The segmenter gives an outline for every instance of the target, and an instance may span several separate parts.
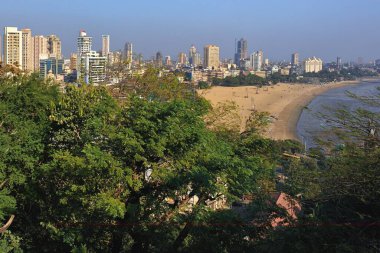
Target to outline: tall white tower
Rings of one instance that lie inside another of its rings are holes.
[[[86,73],[81,73],[85,70],[82,70],[84,63],[81,61],[85,58],[81,57],[84,56],[86,54],[91,52],[92,46],[92,37],[87,36],[87,33],[83,30],[81,30],[79,34],[79,36],[77,40],[78,51],[77,58],[77,79],[79,80],[83,77],[80,77]]]
[[[92,48],[92,37],[87,36],[87,33],[83,30],[81,30],[79,34],[79,36],[77,40],[78,50],[78,56],[81,56],[83,53],[90,52]]]

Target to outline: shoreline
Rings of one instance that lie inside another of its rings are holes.
[[[256,110],[262,112],[269,112],[274,120],[269,126],[267,131],[263,136],[276,140],[282,140],[291,139],[301,141],[297,134],[297,124],[304,108],[310,104],[314,98],[330,90],[348,86],[358,85],[366,79],[351,81],[345,81],[320,85],[304,84],[297,84],[281,83],[271,86],[259,88],[252,86],[226,87],[215,86],[207,90],[198,90],[199,94],[208,100],[214,105],[226,101],[233,101],[239,106],[239,115],[241,119],[241,129],[245,128],[245,122],[248,118],[252,110]]]
[[[355,81],[344,81],[331,84],[325,84],[320,87],[316,87],[315,90],[312,90],[312,93],[308,92],[290,102],[279,114],[278,120],[270,125],[270,130],[272,133],[266,136],[276,140],[284,140],[289,139],[293,140],[302,141],[298,135],[297,128],[298,122],[304,109],[318,96],[328,91],[344,87],[359,85],[363,80],[357,80]]]

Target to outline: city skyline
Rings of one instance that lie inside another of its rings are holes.
[[[143,54],[145,59],[152,57],[159,50],[164,55],[171,55],[173,59],[180,52],[186,51],[193,43],[198,49],[208,44],[214,44],[220,47],[221,58],[234,58],[234,39],[245,38],[248,42],[248,50],[249,54],[262,48],[268,58],[275,60],[289,60],[289,55],[298,51],[302,60],[315,55],[327,61],[335,61],[337,56],[342,57],[343,61],[355,61],[361,56],[367,63],[380,57],[380,35],[375,33],[380,17],[376,16],[376,12],[380,7],[380,2],[367,0],[362,1],[346,0],[330,1],[322,0],[317,3],[307,3],[297,0],[281,1],[275,0],[270,3],[240,0],[232,2],[211,0],[202,2],[198,0],[187,2],[183,0],[176,5],[165,2],[158,3],[146,0],[141,3],[125,3],[121,1],[108,1],[109,6],[119,6],[110,13],[101,8],[97,1],[82,1],[72,6],[65,7],[54,2],[44,5],[47,0],[40,0],[38,6],[25,0],[15,0],[2,3],[3,13],[0,26],[14,26],[20,28],[31,28],[33,35],[44,35],[55,34],[61,38],[63,54],[66,58],[76,51],[76,37],[80,29],[86,30],[94,39],[94,50],[101,50],[102,35],[109,34],[111,38],[110,51],[122,49],[126,41],[134,43],[135,51]],[[43,15],[48,22],[39,22],[35,15]],[[11,15],[14,6],[18,6],[19,15]],[[188,14],[181,9],[193,10],[196,15]],[[328,4],[329,8],[324,8],[323,4]],[[242,4],[247,8],[238,8]],[[219,9],[216,13],[212,8]],[[29,11],[39,9],[35,12]]]

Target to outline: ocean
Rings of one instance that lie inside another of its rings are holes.
[[[316,97],[308,106],[303,109],[297,124],[297,134],[299,138],[308,149],[317,146],[315,139],[316,137],[321,138],[329,138],[328,134],[329,122],[317,115],[320,113],[324,115],[332,115],[333,111],[340,108],[345,107],[350,110],[354,110],[359,107],[361,107],[376,112],[380,112],[380,108],[367,105],[356,99],[348,96],[347,92],[350,92],[360,96],[372,96],[376,94],[380,94],[380,80],[375,81],[363,82],[357,85],[338,88],[326,92]]]

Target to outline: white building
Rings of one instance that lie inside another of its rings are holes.
[[[83,57],[86,54],[91,52],[92,46],[92,37],[87,36],[87,33],[83,30],[81,30],[77,39],[77,66],[77,80],[83,80],[87,83],[85,76],[86,76],[85,69],[84,70],[85,63],[82,63]]]
[[[23,58],[22,51],[22,32],[18,31],[17,27],[5,27],[4,29],[3,44],[3,48],[4,60],[3,65],[8,65],[6,64],[17,66],[21,69],[23,64],[22,59]]]
[[[252,69],[255,71],[260,71],[262,70],[262,66],[264,61],[263,56],[263,51],[261,50],[259,51],[257,51],[252,54],[251,57],[250,61]]]
[[[80,69],[80,71],[76,72],[81,74],[77,76],[87,84],[98,84],[104,82],[106,77],[106,71],[107,57],[103,57],[99,55],[100,54],[94,51],[90,51],[82,54],[80,60],[81,64]]]
[[[90,52],[92,49],[92,37],[87,36],[87,34],[85,31],[81,30],[79,34],[79,36],[77,40],[78,50],[78,56],[81,56],[83,52],[84,53]]]
[[[321,71],[323,66],[323,61],[319,58],[314,57],[306,59],[303,63],[303,68],[305,73],[315,72],[316,73]]]

